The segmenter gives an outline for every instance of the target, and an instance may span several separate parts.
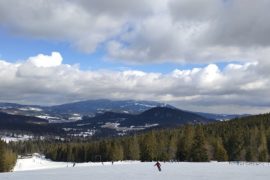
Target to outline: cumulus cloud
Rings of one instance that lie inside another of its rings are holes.
[[[269,68],[270,66],[256,62],[237,64],[229,64],[222,69],[215,64],[210,64],[204,67],[181,70],[177,69],[167,74],[138,71],[134,70],[112,71],[97,70],[93,71],[82,71],[76,66],[61,63],[63,59],[59,53],[55,52],[50,55],[45,55],[41,54],[17,63],[10,63],[4,60],[0,60],[0,97],[1,101],[15,102],[35,104],[57,104],[79,100],[105,98],[114,99],[124,99],[153,100],[167,102],[175,105],[180,108],[199,111],[237,113],[243,113],[249,108],[249,112],[255,113],[269,111],[270,103],[269,93],[270,89],[269,73],[261,73],[261,69]]]
[[[0,27],[6,29],[12,34],[38,39],[66,42],[76,49],[88,53],[94,53],[99,46],[106,50],[105,55],[108,59],[128,63],[147,64],[168,62],[179,63],[195,63],[205,64],[205,68],[177,69],[168,74],[152,73],[131,70],[119,71],[82,71],[76,66],[63,64],[61,55],[55,51],[50,55],[38,55],[17,63],[9,63],[7,59],[0,61],[0,97],[2,101],[34,103],[56,104],[83,99],[109,98],[114,99],[142,99],[166,101],[174,104],[181,108],[217,112],[244,112],[251,107],[256,112],[263,112],[269,110],[270,102],[269,96],[270,54],[270,24],[268,20],[270,15],[268,9],[270,2],[266,0],[249,1],[241,0],[210,0],[206,1],[196,0],[132,0],[128,1],[114,0],[80,0],[76,1],[64,0],[55,1],[51,0],[0,0]],[[227,62],[231,63],[222,68],[218,66],[218,62]]]
[[[62,64],[62,57],[60,53],[56,52],[52,52],[51,56],[44,55],[42,54],[37,55],[39,56],[31,57],[29,58],[28,62],[33,64],[34,66],[41,67],[49,67],[58,66]]]

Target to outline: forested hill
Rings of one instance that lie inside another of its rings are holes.
[[[93,117],[87,118],[86,116],[83,120],[73,123],[68,123],[71,127],[75,124],[81,124],[86,123],[86,126],[80,126],[81,128],[86,127],[98,126],[98,124],[106,123],[110,122],[111,123],[119,123],[120,126],[142,126],[154,124],[161,128],[170,127],[176,127],[180,125],[187,124],[197,124],[195,123],[201,124],[208,123],[214,121],[203,117],[199,115],[189,112],[180,110],[175,108],[161,107],[155,107],[138,114],[117,113],[113,112],[107,112],[103,114]]]
[[[39,134],[47,134],[52,133],[56,134],[56,133],[60,134],[64,132],[60,129],[52,124],[49,124],[47,120],[35,117],[19,115],[14,115],[0,112],[0,130],[5,130],[27,132],[31,132],[38,135]]]
[[[269,161],[270,139],[270,114],[265,114],[241,118],[225,122],[219,122],[202,125],[187,125],[179,128],[171,129],[157,130],[137,135],[118,138],[104,139],[96,141],[59,143],[55,142],[28,142],[24,144],[9,144],[20,153],[38,152],[45,153],[47,157],[57,161],[74,161],[78,162],[95,161],[135,160],[149,161],[156,160],[195,161],[207,161],[211,160],[226,161],[228,160],[233,161],[239,160],[254,161]],[[27,146],[27,150],[23,147]]]

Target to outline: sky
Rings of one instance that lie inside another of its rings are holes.
[[[135,100],[147,100],[165,102],[182,109],[197,111],[217,113],[264,113],[270,111],[270,35],[270,13],[268,9],[270,1],[266,0],[249,1],[243,0],[153,0],[79,0],[75,1],[67,0],[0,0],[0,102],[10,102],[26,104],[52,105],[90,99]]]

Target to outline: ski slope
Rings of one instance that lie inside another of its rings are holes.
[[[193,180],[268,180],[270,177],[270,164],[266,163],[257,163],[249,164],[247,163],[238,165],[237,163],[230,164],[226,162],[222,163],[213,162],[209,163],[190,163],[186,162],[176,163],[161,163],[162,167],[162,172],[158,172],[153,162],[142,163],[138,162],[116,162],[113,164],[108,162],[103,165],[100,163],[77,163],[74,168],[72,163],[54,162],[38,157],[33,157],[26,159],[20,159],[17,164],[13,172],[0,174],[0,180],[75,180],[148,180]]]
[[[30,171],[37,170],[47,169],[64,168],[68,168],[72,167],[73,169],[74,164],[71,162],[56,162],[46,159],[42,156],[36,153],[32,155],[32,157],[20,159],[18,159],[13,171],[15,172],[20,171],[27,171],[32,170]],[[94,163],[88,162],[90,163],[77,163],[76,162],[75,167],[80,167],[99,166],[104,166],[111,165],[113,164],[110,162],[98,163]],[[113,163],[114,165],[125,164],[135,164],[140,162],[138,161],[124,161],[120,162],[115,162]]]

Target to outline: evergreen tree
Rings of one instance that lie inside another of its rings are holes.
[[[123,156],[124,156],[123,152],[123,148],[122,147],[119,143],[115,142],[112,142],[111,145],[109,155],[109,159],[112,161],[116,161],[123,160]]]
[[[66,158],[67,162],[74,162],[75,160],[74,155],[71,150],[70,144],[67,144],[66,150],[67,156],[66,155],[67,159]]]
[[[222,142],[221,138],[217,138],[215,146],[215,151],[214,156],[215,160],[220,161],[227,161],[228,159],[227,151],[225,149]]]
[[[108,145],[107,141],[104,141],[104,140],[100,142],[99,145],[99,156],[101,156],[102,161],[108,161],[109,160],[108,156],[108,152],[109,144]]]
[[[5,161],[4,168],[5,166],[4,171],[6,172],[10,171],[14,166],[16,162],[17,157],[16,156],[11,150],[6,150],[4,159],[5,159],[4,163]]]
[[[156,139],[153,132],[149,132],[151,133],[147,133],[143,139],[143,142],[141,144],[141,160],[144,161],[151,161],[156,160],[156,154],[157,156],[156,149],[157,151]]]
[[[0,172],[7,172],[11,170],[14,166],[16,162],[17,156],[12,151],[5,147],[5,143],[4,142],[0,140]]]
[[[125,149],[126,150],[125,152],[125,156],[127,160],[139,160],[140,158],[140,149],[138,141],[136,136],[132,137],[127,140],[127,145]]]
[[[0,140],[0,172],[4,172],[5,170],[5,168],[4,163],[5,163],[4,160],[5,162],[4,157],[4,142]]]
[[[166,135],[165,137],[163,133],[160,134],[157,134],[157,142],[158,146],[156,148],[156,160],[164,161],[168,161],[169,160],[168,153],[168,141]]]
[[[194,133],[194,129],[190,126],[185,126],[180,138],[179,138],[177,150],[177,155],[176,155],[178,160],[183,161],[189,161],[190,159],[190,154],[193,142]]]
[[[258,149],[258,144],[257,139],[259,138],[257,138],[259,131],[257,127],[251,129],[250,130],[245,137],[246,137],[246,142],[247,140],[246,146],[247,146],[246,150],[246,154],[245,159],[247,161],[258,161],[258,156],[257,158],[258,151],[257,153]]]
[[[228,141],[226,145],[227,148],[226,148],[229,155],[229,160],[237,160],[237,161],[241,160],[241,152],[243,149],[244,142],[243,139],[243,131],[242,133],[241,129],[235,129],[232,133],[228,139]]]
[[[168,159],[170,160],[174,160],[176,159],[177,147],[177,139],[176,135],[171,135],[169,139],[169,143],[167,151],[168,155]]]
[[[260,129],[259,138],[259,145],[258,149],[259,153],[259,158],[258,156],[259,161],[266,162],[268,161],[268,153],[267,140],[265,134],[265,132],[263,128]]]
[[[197,127],[196,130],[194,138],[194,144],[193,142],[191,153],[192,161],[199,162],[209,161],[209,160],[206,148],[205,147],[205,138],[201,127]]]

